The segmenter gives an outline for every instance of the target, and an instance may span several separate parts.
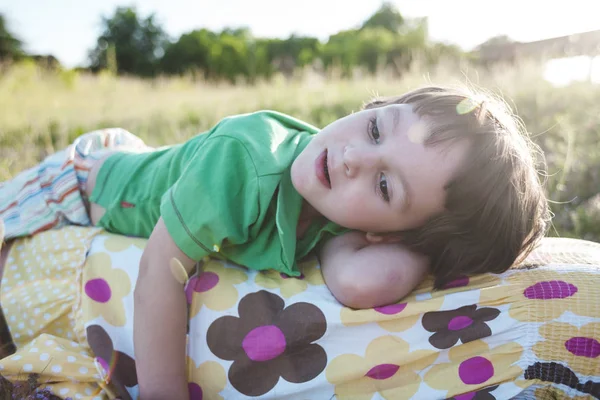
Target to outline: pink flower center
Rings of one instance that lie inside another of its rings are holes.
[[[379,364],[368,371],[365,375],[370,378],[378,380],[382,380],[387,379],[394,375],[400,368],[398,365],[392,364]]]
[[[194,284],[194,292],[205,292],[215,287],[219,281],[219,276],[213,272],[207,271],[209,272],[204,272],[200,274]]]
[[[597,358],[600,354],[600,342],[594,338],[582,337],[574,337],[565,342],[565,346],[568,351],[576,356],[580,356],[590,358]]]
[[[469,283],[469,277],[460,277],[448,283],[443,286],[443,289],[447,289],[467,286]]]
[[[219,281],[219,276],[215,273],[208,271],[204,272],[197,277],[190,279],[185,291],[188,304],[192,304],[193,293],[195,292],[200,293],[208,291],[215,287]]]
[[[84,290],[87,296],[96,302],[105,303],[109,301],[111,297],[111,290],[109,285],[104,279],[100,278],[95,278],[97,279],[92,279],[86,282]]]
[[[494,368],[491,362],[484,357],[476,356],[462,362],[459,367],[459,376],[462,381],[467,384],[480,384],[485,382],[493,376],[494,372]]]
[[[107,374],[110,372],[110,368],[108,363],[101,357],[96,357],[96,359],[100,365],[104,370],[104,373]]]
[[[258,327],[250,331],[245,337],[242,342],[242,347],[249,358],[253,361],[267,361],[275,358],[282,354],[286,348],[286,340],[284,334],[277,326],[271,325],[267,325]]]
[[[280,273],[280,277],[283,279],[287,279],[291,278],[291,277],[283,273]],[[305,278],[303,274],[302,273],[298,276],[293,278],[303,280]]]
[[[378,307],[374,308],[376,312],[387,315],[392,315],[397,314],[404,310],[406,308],[407,304],[408,303],[401,303],[399,304],[394,304],[381,307]]]
[[[190,400],[202,400],[203,398],[203,392],[201,388],[198,384],[194,383],[188,383],[188,388],[189,396]]]
[[[524,296],[530,299],[560,299],[572,296],[578,291],[577,287],[564,281],[542,281],[528,287],[524,292]]]
[[[459,316],[452,318],[452,319],[448,324],[448,329],[454,331],[460,330],[465,328],[469,326],[473,323],[473,321],[470,317],[464,316]]]

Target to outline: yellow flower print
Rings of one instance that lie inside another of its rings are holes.
[[[481,340],[477,340],[453,347],[448,351],[449,363],[440,363],[435,365],[425,374],[424,381],[434,389],[447,391],[446,397],[451,397],[461,394],[471,392],[484,387],[507,381],[512,381],[522,373],[521,368],[513,364],[520,359],[523,349],[518,343],[512,342],[490,349],[486,343]]]
[[[486,291],[482,291],[479,302],[480,306],[491,306],[501,304],[510,304],[509,315],[519,321],[524,322],[546,322],[557,318],[567,310],[581,316],[600,317],[600,308],[590,306],[594,304],[600,304],[600,293],[597,289],[599,274],[581,271],[576,273],[560,272],[539,268],[534,270],[519,271],[506,278],[506,284]]]
[[[364,357],[353,354],[343,354],[333,359],[326,370],[326,379],[335,386],[336,399],[370,400],[376,392],[386,399],[410,399],[417,391],[421,382],[418,372],[432,364],[437,357],[437,353],[429,350],[417,350],[409,353],[409,344],[400,338],[392,336],[383,336],[372,341],[367,347]]]
[[[101,315],[108,323],[114,326],[123,326],[126,320],[123,300],[131,291],[131,283],[128,275],[124,270],[112,267],[111,257],[106,253],[101,252],[90,255],[87,259],[84,269],[83,286],[84,295],[83,308],[87,321]]]
[[[255,282],[259,286],[270,289],[280,288],[280,294],[285,298],[289,298],[298,294],[304,291],[308,288],[308,284],[315,285],[324,285],[325,283],[320,270],[316,259],[312,259],[300,264],[299,268],[302,273],[300,277],[289,277],[274,270],[262,271],[256,275]]]
[[[585,325],[580,328],[566,323],[553,322],[543,325],[539,330],[540,335],[546,340],[538,342],[533,348],[534,353],[542,360],[553,361],[561,361],[566,363],[571,370],[586,376],[600,376],[600,323],[596,322]]]
[[[194,361],[189,357],[187,358],[188,374],[188,386],[190,399],[223,400],[223,397],[219,393],[225,389],[227,381],[225,370],[218,362],[212,361],[205,362],[196,367]]]
[[[129,237],[121,235],[107,234],[104,242],[104,246],[107,251],[112,252],[120,252],[125,250],[132,246],[136,247],[141,250],[144,249],[148,239],[141,238]]]
[[[188,304],[191,304],[190,317],[194,316],[199,312],[203,305],[212,310],[217,311],[223,311],[228,309],[236,304],[238,297],[238,292],[234,285],[247,281],[247,274],[238,267],[226,267],[222,261],[211,259],[203,265],[203,267],[198,274],[190,279],[185,290]]]

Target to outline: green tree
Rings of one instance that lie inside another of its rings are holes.
[[[108,50],[113,48],[117,72],[121,74],[133,74],[143,76],[154,76],[158,71],[158,63],[164,52],[164,48],[167,42],[166,34],[162,28],[157,22],[153,14],[144,19],[140,18],[134,8],[118,7],[112,17],[102,19],[103,32],[97,40],[97,45],[90,53],[90,65],[93,70],[107,68],[108,62]]]
[[[359,67],[373,74],[384,67],[400,74],[409,68],[414,58],[414,53],[426,51],[428,43],[427,19],[404,19],[398,10],[389,3],[384,3],[381,8],[366,20],[359,29],[343,31],[331,36],[322,51],[322,61],[326,69],[338,68],[344,76],[349,76],[354,68]]]
[[[268,54],[269,62],[273,64],[276,69],[287,75],[291,75],[296,68],[303,67],[310,64],[321,55],[321,50],[322,46],[320,42],[317,38],[292,35],[286,39],[273,39],[268,42]]]
[[[175,43],[167,45],[164,55],[161,60],[161,70],[168,74],[182,74],[191,71],[200,70],[204,72],[205,78],[209,78],[210,75],[214,73],[211,57],[211,48],[216,44],[218,37],[216,34],[206,29],[202,29],[183,34]]]
[[[330,69],[334,68],[339,69],[343,76],[348,76],[351,74],[352,70],[358,63],[358,55],[357,46],[359,39],[359,30],[344,30],[330,36],[327,42],[323,47],[322,56],[322,60],[325,68]]]
[[[323,44],[316,38],[292,35],[286,39],[264,38],[256,39],[247,28],[227,28],[218,33],[202,29],[183,34],[178,40],[167,45],[160,64],[160,71],[169,74],[182,74],[192,71],[201,71],[206,79],[224,79],[234,82],[240,77],[246,78],[248,82],[253,82],[258,78],[269,78],[277,71],[291,77],[297,69],[309,65],[313,65],[319,59],[325,69],[331,71],[340,71],[343,76],[351,76],[354,69],[358,67],[373,74],[384,68],[401,74],[411,66],[414,61],[416,53],[424,53],[426,61],[433,63],[442,58],[456,55],[461,52],[450,46],[433,46],[429,43],[427,19],[404,19],[398,10],[388,2],[384,4],[358,28],[339,32],[333,35]]]
[[[400,34],[396,36],[395,44],[386,56],[386,65],[392,69],[396,74],[400,75],[408,69],[412,64],[416,54],[426,54],[428,46],[430,45],[428,38],[428,25],[426,17],[416,19],[406,20]]]
[[[380,8],[370,17],[364,22],[361,29],[382,28],[394,33],[399,33],[404,24],[405,21],[401,14],[392,3],[384,2]]]
[[[246,31],[232,30],[224,30],[219,36],[217,42],[212,46],[210,54],[211,66],[211,75],[215,75],[220,78],[224,78],[230,82],[234,82],[239,76],[248,77],[250,70],[248,46],[250,40],[250,36]]]
[[[18,39],[9,31],[7,22],[4,16],[0,13],[0,60],[13,59],[18,59],[24,56],[24,52],[22,49],[22,42]]]
[[[225,29],[218,34],[205,29],[197,30],[184,34],[174,43],[167,46],[160,64],[163,72],[170,74],[180,74],[190,71],[202,70],[206,79],[225,79],[233,82],[240,76],[249,77],[252,72],[252,63],[255,57],[249,49],[253,45],[254,41],[249,31],[243,27],[239,29]]]

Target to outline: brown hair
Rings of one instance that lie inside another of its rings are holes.
[[[467,159],[446,188],[445,211],[431,218],[422,227],[396,233],[410,249],[429,256],[436,289],[461,276],[487,272],[501,273],[526,257],[546,233],[550,213],[538,171],[545,164],[536,162],[536,156],[542,153],[528,136],[523,126],[504,102],[491,96],[464,88],[424,87],[397,97],[375,100],[364,106],[365,110],[393,104],[411,104],[415,113],[427,123],[430,132],[424,144],[433,145],[467,139],[470,144]]]

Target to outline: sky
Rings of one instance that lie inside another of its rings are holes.
[[[202,28],[218,31],[226,27],[249,27],[255,36],[284,38],[293,33],[317,37],[325,41],[331,34],[357,26],[380,7],[381,0],[169,0],[0,0],[0,12],[7,19],[11,32],[23,41],[28,52],[36,54],[53,54],[66,67],[86,65],[88,51],[93,48],[101,29],[101,18],[112,14],[117,6],[135,6],[142,18],[153,12],[171,38],[176,39],[183,33]],[[600,2],[593,0],[549,0],[544,2],[532,0],[507,0],[497,1],[475,0],[391,0],[405,17],[428,17],[430,39],[456,44],[467,51],[491,37],[503,34],[519,41],[529,41],[600,29]]]

